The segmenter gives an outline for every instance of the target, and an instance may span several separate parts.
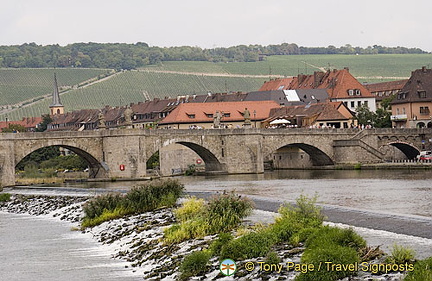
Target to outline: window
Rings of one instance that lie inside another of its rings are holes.
[[[400,113],[400,109],[398,108],[395,110],[397,111],[397,115],[401,114]]]
[[[355,106],[355,102],[353,101],[351,101],[351,108],[354,108]]]
[[[355,95],[360,96],[361,95],[361,91],[359,89],[355,89]]]
[[[419,98],[426,98],[426,91],[418,91]]]
[[[368,107],[368,101],[364,101],[364,106],[367,107]]]
[[[230,113],[223,113],[223,116],[226,117],[230,117]]]
[[[361,101],[357,101],[357,106],[360,107],[361,105]]]
[[[187,116],[191,119],[195,119],[195,114],[187,114]]]
[[[425,114],[423,115],[429,114],[430,110],[429,112],[429,107],[427,106],[423,106],[425,107],[420,107],[420,114]]]
[[[206,114],[207,118],[213,118],[213,114]]]
[[[354,94],[354,90],[350,89],[349,91],[348,89],[348,94],[349,96],[353,96]]]

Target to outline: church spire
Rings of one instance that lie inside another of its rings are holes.
[[[64,112],[64,107],[61,103],[60,98],[57,81],[56,74],[55,72],[54,74],[54,90],[52,98],[52,104],[49,106],[50,108],[51,115],[59,114],[63,114]]]

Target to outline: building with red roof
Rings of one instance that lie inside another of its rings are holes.
[[[220,122],[223,127],[234,128],[239,128],[243,127],[245,120],[244,113],[246,109],[249,111],[251,123],[253,127],[260,127],[261,121],[269,117],[270,111],[273,108],[279,108],[280,106],[276,101],[239,101],[237,102],[221,102],[199,103],[184,103],[180,104],[166,117],[159,123],[159,127],[166,128],[186,129],[191,128],[198,128],[209,129],[214,127],[214,122],[218,112],[221,114]]]
[[[10,124],[13,124],[23,126],[26,130],[28,132],[35,131],[42,122],[42,117],[26,117],[19,121],[1,121],[0,124],[0,130],[2,130],[9,127]]]
[[[335,70],[324,72],[316,72],[312,75],[299,74],[297,77],[272,80],[266,83],[260,88],[266,91],[277,90],[319,89],[326,89],[327,92],[331,101],[343,102],[350,110],[355,111],[357,107],[365,105],[372,111],[376,110],[375,98],[367,88],[363,85],[354,77],[350,73],[348,67],[341,70]]]

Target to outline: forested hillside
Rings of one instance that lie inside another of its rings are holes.
[[[366,48],[354,47],[348,44],[340,47],[331,46],[325,47],[304,47],[294,44],[282,43],[284,44],[263,46],[259,45],[242,45],[225,48],[204,49],[199,47],[184,46],[178,47],[152,47],[145,43],[139,42],[134,44],[118,43],[76,43],[65,46],[55,45],[42,46],[33,43],[11,46],[0,46],[0,67],[24,68],[61,67],[103,68],[122,69],[133,69],[166,61],[198,61],[221,62],[252,62],[259,61],[263,56],[282,55],[334,54],[417,54],[425,52],[417,48],[370,46]]]

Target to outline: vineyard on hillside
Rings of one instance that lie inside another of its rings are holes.
[[[165,73],[155,73],[144,71],[125,71],[117,74],[102,82],[97,83],[81,88],[69,91],[61,95],[61,100],[65,107],[66,111],[78,110],[88,108],[101,108],[107,105],[114,106],[125,105],[144,101],[147,99],[171,97],[174,98],[179,95],[194,95],[207,94],[208,92],[217,93],[233,91],[253,91],[258,89],[263,83],[265,79],[261,78],[231,77],[192,75]],[[18,120],[25,116],[39,116],[47,113],[50,100],[44,100],[27,107],[23,107],[8,113],[9,120]],[[4,119],[4,114],[0,119]]]
[[[12,105],[23,102],[37,100],[41,98],[41,96],[49,94],[53,92],[53,78],[55,72],[56,74],[59,86],[60,88],[69,88],[95,77],[106,74],[110,70],[92,69],[17,69],[4,69],[0,69],[0,109],[6,105]]]
[[[307,74],[313,74],[313,72],[325,69],[342,69],[347,66],[353,75],[358,78],[360,82],[366,82],[373,83],[410,77],[412,70],[419,69],[423,66],[432,67],[432,54],[409,54],[399,55],[388,54],[384,55],[302,55],[280,56],[270,56],[259,62],[233,62],[223,63],[201,62],[164,62],[157,66],[149,66],[145,69],[151,69],[171,71],[204,72],[236,74],[265,75],[295,76],[300,73]]]
[[[62,102],[65,106],[66,112],[86,108],[101,108],[107,105],[116,106],[139,102],[148,99],[200,94],[257,90],[269,76],[294,76],[300,73],[309,74],[319,70],[349,68],[351,73],[361,82],[373,83],[408,78],[413,70],[418,69],[424,66],[430,68],[432,64],[432,54],[410,54],[398,55],[388,54],[386,55],[308,55],[270,56],[259,62],[223,62],[217,63],[202,61],[177,61],[165,62],[136,70],[119,72],[99,82],[83,87],[76,88],[77,85],[89,79],[105,75],[112,70],[68,68],[52,69],[0,69],[0,120],[5,120],[6,116],[11,120],[16,120],[26,116],[39,116],[48,112],[48,106],[52,100],[42,98],[52,93],[53,81],[53,73],[56,72],[59,84],[65,88],[73,88],[61,95]],[[6,114],[1,112],[4,108],[16,103],[22,103]],[[262,77],[253,77],[257,75]]]

